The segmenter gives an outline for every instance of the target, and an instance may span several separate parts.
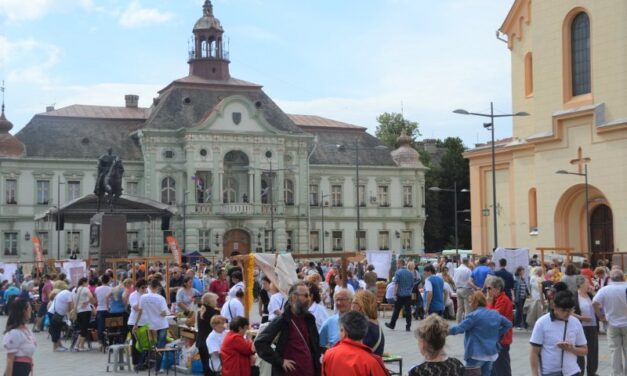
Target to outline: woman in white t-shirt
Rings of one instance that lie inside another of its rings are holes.
[[[97,303],[94,297],[89,290],[87,278],[84,277],[79,280],[74,292],[74,298],[77,316],[76,322],[77,321],[80,331],[79,337],[74,351],[86,351],[85,342],[89,335],[88,330],[92,312],[93,304]]]
[[[104,340],[105,320],[107,316],[109,309],[109,302],[111,295],[112,288],[108,285],[110,280],[109,274],[104,274],[101,278],[102,285],[98,286],[95,290],[94,293],[96,300],[97,307],[96,316],[96,322],[98,334],[98,338],[100,342],[104,345]]]
[[[309,290],[312,303],[308,309],[311,314],[315,317],[316,326],[319,332],[322,325],[328,317],[327,311],[323,304],[321,304],[321,298],[319,289],[318,285],[309,281],[305,282]]]
[[[230,299],[223,305],[221,310],[220,315],[226,318],[228,322],[231,322],[235,317],[240,316],[244,317],[244,307],[242,301],[244,294],[243,290],[237,290],[235,297]]]
[[[580,320],[582,325],[588,348],[587,355],[578,357],[577,362],[580,368],[582,375],[586,369],[585,375],[595,375],[598,368],[598,331],[599,333],[598,323],[593,305],[591,292],[592,288],[587,278],[582,275],[576,275],[576,279],[577,292],[575,310],[572,316]]]
[[[138,366],[140,362],[140,358],[141,354],[136,350],[135,345],[136,339],[135,334],[131,331],[137,322],[138,313],[140,309],[139,305],[141,296],[146,293],[148,285],[146,280],[142,278],[137,280],[135,284],[135,290],[129,295],[128,302],[131,309],[127,323],[127,327],[131,334],[132,341],[131,342],[131,356],[134,367]]]
[[[33,357],[37,346],[34,335],[27,326],[32,314],[32,307],[28,301],[18,297],[11,305],[9,309],[9,314],[3,340],[3,346],[7,353],[7,358],[5,371],[5,375],[10,376],[27,376],[31,374],[33,366]]]

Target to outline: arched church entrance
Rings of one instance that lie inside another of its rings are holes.
[[[613,235],[613,215],[611,210],[606,204],[600,204],[591,210],[590,222],[592,243],[593,259],[604,258],[611,259],[608,254],[597,255],[600,253],[612,253],[614,248]]]
[[[575,252],[606,252],[613,250],[613,243],[612,212],[603,193],[593,185],[588,185],[588,210],[586,210],[586,188],[585,184],[577,184],[567,189],[560,198],[556,206],[554,218],[555,242],[557,247],[572,247]],[[592,249],[588,251],[587,227],[586,215],[590,215],[590,231],[592,242]]]
[[[250,243],[251,245],[250,235],[245,230],[237,229],[227,231],[224,235],[223,240],[223,249],[224,257],[230,257],[232,253],[236,251],[240,254],[248,254],[250,251]]]

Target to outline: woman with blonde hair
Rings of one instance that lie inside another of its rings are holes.
[[[382,356],[385,344],[385,340],[383,332],[378,321],[377,300],[375,295],[371,292],[367,290],[359,290],[354,295],[352,303],[351,310],[359,312],[365,315],[368,320],[368,331],[366,335],[363,339],[363,343],[371,348],[375,354]]]
[[[432,314],[425,318],[421,323],[415,333],[418,340],[419,351],[424,358],[425,362],[412,368],[407,375],[412,376],[429,375],[434,376],[462,376],[464,373],[464,366],[461,361],[455,358],[448,357],[444,349],[446,338],[448,334],[448,324],[443,318],[436,314]]]
[[[530,297],[526,320],[528,329],[532,330],[538,318],[539,318],[544,314],[544,310],[546,305],[543,290],[543,266],[538,266],[531,270],[529,283]]]
[[[201,305],[198,311],[196,321],[197,327],[196,346],[198,349],[202,364],[204,375],[206,376],[210,375],[209,364],[210,357],[207,346],[206,340],[212,330],[212,328],[210,324],[212,319],[215,315],[219,315],[219,312],[217,308],[218,295],[214,293],[209,292],[202,295],[201,300]]]

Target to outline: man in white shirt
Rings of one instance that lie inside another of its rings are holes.
[[[462,263],[455,271],[453,280],[456,287],[457,301],[457,306],[456,319],[459,324],[464,318],[466,313],[470,313],[470,305],[469,298],[473,291],[470,281],[472,271],[468,266],[468,257],[462,256]]]
[[[286,301],[286,300],[282,293],[278,291],[275,285],[271,283],[270,286],[270,294],[271,292],[268,308],[269,315],[268,316],[268,320],[271,321],[276,317],[283,313],[283,307]]]
[[[149,329],[157,331],[157,339],[156,348],[165,348],[167,331],[169,327],[168,321],[166,317],[169,313],[165,298],[159,294],[160,286],[160,282],[157,278],[153,278],[150,283],[149,293],[142,295],[139,304],[139,310],[137,318],[137,322],[134,327],[134,332],[138,326],[142,326],[148,323]],[[155,365],[155,369],[158,374],[161,364],[161,357],[159,355]]]
[[[593,303],[597,317],[607,325],[607,337],[609,345],[612,368],[611,376],[624,375],[627,370],[627,337],[627,283],[624,279],[623,271],[619,269],[612,269],[610,272],[610,279],[611,283],[599,290],[593,299]],[[601,308],[605,310],[605,315],[601,312]]]
[[[226,318],[228,322],[231,322],[235,317],[239,316],[244,317],[244,307],[242,302],[244,295],[244,290],[237,290],[234,298],[229,299],[222,307],[220,315]]]
[[[560,291],[554,296],[554,310],[539,318],[535,324],[530,340],[531,347],[530,356],[531,375],[536,376],[548,374],[579,375],[580,369],[577,362],[577,357],[586,355],[588,350],[585,335],[580,321],[571,315],[575,305],[575,298],[571,291]]]
[[[50,329],[51,339],[53,343],[53,351],[58,352],[63,352],[67,351],[67,348],[63,347],[60,341],[60,334],[66,315],[73,309],[74,303],[74,296],[72,292],[68,290],[61,290],[55,297],[48,311],[50,318]],[[58,320],[54,319],[56,313],[61,318]]]

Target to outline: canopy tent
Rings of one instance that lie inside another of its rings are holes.
[[[177,211],[175,207],[156,201],[147,198],[127,195],[121,195],[115,202],[112,209],[113,213],[125,214],[128,222],[144,222],[164,218],[169,218],[175,215]],[[50,207],[45,212],[35,215],[35,221],[45,221],[56,222],[59,213],[63,222],[83,224],[89,224],[91,219],[97,212],[97,205],[98,197],[94,194],[87,194],[64,204],[59,209],[56,207]],[[101,203],[101,211],[110,211],[109,206],[105,203]]]
[[[183,255],[186,259],[188,264],[197,264],[201,263],[204,264],[208,264],[209,260],[202,255],[199,251],[194,251],[186,253]]]

